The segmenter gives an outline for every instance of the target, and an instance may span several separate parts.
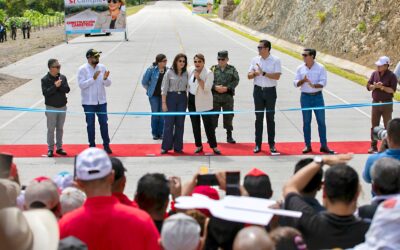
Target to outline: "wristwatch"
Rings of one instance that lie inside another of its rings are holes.
[[[320,165],[321,169],[324,165],[324,162],[322,157],[320,156],[315,156],[313,159],[314,162]]]

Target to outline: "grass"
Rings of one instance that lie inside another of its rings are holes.
[[[126,13],[128,17],[129,16],[135,14],[141,10],[145,5],[142,4],[142,5],[131,6],[126,9]]]
[[[318,11],[316,15],[317,18],[319,19],[321,24],[325,22],[327,13],[323,11]]]

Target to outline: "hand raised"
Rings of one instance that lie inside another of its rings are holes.
[[[106,71],[104,74],[103,79],[105,80],[109,77],[110,73],[110,71]]]
[[[93,79],[96,80],[101,72],[102,71],[96,71],[93,76]]]

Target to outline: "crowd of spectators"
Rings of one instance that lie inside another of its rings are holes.
[[[370,156],[366,163],[363,177],[370,176],[372,196],[371,204],[359,206],[357,201],[361,191],[361,179],[351,164],[352,154],[318,156],[302,159],[293,164],[293,176],[284,184],[282,201],[277,201],[275,205],[265,208],[265,214],[272,208],[289,210],[301,212],[301,217],[297,218],[275,215],[267,226],[261,222],[257,225],[237,220],[230,221],[214,216],[212,210],[202,209],[181,210],[176,207],[177,197],[201,194],[213,200],[223,200],[227,189],[227,172],[216,172],[217,185],[198,185],[199,173],[185,184],[176,176],[166,176],[162,173],[147,173],[139,179],[135,194],[125,194],[125,187],[128,180],[125,174],[127,170],[119,159],[110,157],[105,150],[90,147],[78,155],[75,162],[75,173],[61,172],[56,177],[38,176],[25,186],[20,186],[16,164],[12,164],[9,177],[0,179],[0,249],[93,249],[97,250],[130,249],[198,250],[203,249],[265,250],[346,249],[400,249],[400,162],[392,151],[396,152],[397,136],[400,132],[400,118],[389,121],[387,139],[390,151]],[[248,196],[257,199],[270,199],[276,186],[265,171],[255,168],[245,174],[243,183],[240,187],[240,196]],[[316,198],[318,192],[322,192],[322,201]]]

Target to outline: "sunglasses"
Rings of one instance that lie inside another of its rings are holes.
[[[107,0],[108,4],[109,3],[113,2],[114,4],[119,2],[119,0]]]
[[[256,47],[260,50],[266,47],[260,46]]]
[[[225,58],[218,58],[218,61],[225,61]]]
[[[194,61],[194,63],[202,63],[202,61],[200,60],[198,61]]]
[[[53,66],[50,68],[55,68],[60,69],[61,67],[61,65],[57,65],[59,66]]]

